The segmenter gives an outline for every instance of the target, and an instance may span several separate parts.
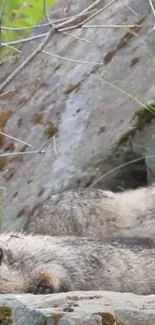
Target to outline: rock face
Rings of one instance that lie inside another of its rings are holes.
[[[27,142],[33,146],[33,150],[39,149],[45,141],[54,134],[56,138],[56,148],[55,153],[52,140],[46,145],[46,151],[44,155],[34,154],[4,159],[0,158],[0,170],[6,172],[1,175],[1,186],[5,187],[7,191],[5,198],[3,214],[3,230],[21,230],[24,226],[29,215],[34,213],[38,206],[51,194],[68,188],[87,187],[104,174],[110,173],[101,179],[96,186],[117,191],[121,188],[132,188],[152,182],[155,177],[155,167],[154,158],[144,160],[144,155],[155,153],[155,143],[154,139],[155,129],[154,109],[155,105],[154,90],[154,49],[155,33],[151,30],[153,26],[153,16],[149,1],[143,0],[128,0],[127,7],[123,1],[116,1],[107,10],[103,11],[88,24],[97,25],[127,25],[140,24],[140,27],[135,26],[131,30],[123,28],[84,28],[73,31],[72,34],[86,40],[79,40],[63,34],[58,34],[53,37],[46,48],[47,51],[57,55],[75,60],[76,62],[67,61],[41,53],[7,88],[8,93],[0,96],[0,128],[5,132]],[[71,293],[46,296],[20,295],[0,295],[0,324],[5,325],[97,325],[155,325],[155,296],[138,296],[131,294],[124,294],[109,292],[101,292],[77,293]],[[18,61],[11,63],[3,63],[0,67],[0,82],[4,81],[7,76],[18,67],[21,62],[36,48],[40,41],[24,45],[22,49],[23,54]],[[28,150],[26,146],[5,138],[1,134],[0,139],[0,153]],[[66,15],[70,16],[79,12],[93,2],[93,0],[70,0],[68,4]],[[133,159],[136,161],[122,169],[117,167]],[[46,28],[38,28],[37,34],[46,32]],[[59,0],[56,6],[58,9],[64,1]],[[109,173],[114,167],[116,172]],[[150,101],[152,106],[150,112]],[[77,61],[86,61],[82,63]]]
[[[124,294],[108,292],[100,292],[102,291],[95,292],[77,292],[65,294],[66,293],[43,296],[34,296],[29,294],[21,295],[0,295],[0,324],[27,325],[108,325],[154,325],[155,321],[155,296],[138,296],[128,293]]]
[[[0,114],[0,120],[5,132],[31,144],[34,150],[38,149],[53,133],[56,137],[56,153],[54,153],[52,138],[46,147],[46,153],[42,155],[36,154],[0,159],[0,169],[5,172],[1,177],[1,186],[5,187],[7,191],[5,198],[3,215],[4,221],[3,230],[19,230],[23,228],[29,215],[34,213],[37,208],[38,203],[42,203],[51,194],[69,188],[86,187],[113,168],[117,168],[114,172],[101,179],[97,186],[103,188],[114,190],[120,190],[120,188],[133,188],[151,182],[155,174],[153,161],[142,159],[128,165],[124,168],[117,167],[133,159],[138,159],[149,153],[155,152],[152,137],[155,132],[155,124],[154,115],[141,105],[152,99],[154,92],[149,92],[154,85],[154,74],[153,63],[155,34],[151,30],[153,23],[153,17],[149,2],[144,0],[129,0],[128,7],[122,2],[115,1],[107,10],[103,11],[88,24],[102,25],[139,24],[142,26],[130,30],[123,28],[85,28],[72,31],[72,34],[86,40],[81,41],[63,34],[56,34],[51,40],[46,48],[48,52],[79,61],[96,62],[95,64],[73,62],[60,59],[42,53],[17,77],[13,81],[8,88],[9,94],[0,96]],[[1,66],[0,83],[8,76],[39,43],[36,42],[22,46],[23,54],[18,62],[11,63],[5,63]],[[32,150],[23,145],[1,136],[0,140],[1,152],[21,151]],[[68,7],[66,15],[71,15],[79,12],[94,1],[72,1],[68,1]],[[39,28],[38,33],[46,32],[46,28]],[[63,1],[58,1],[57,8],[61,5]]]

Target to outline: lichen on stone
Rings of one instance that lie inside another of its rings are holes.
[[[121,322],[123,321],[118,320],[115,316],[110,313],[106,312],[98,312],[100,313],[96,313],[100,316],[101,316],[102,320],[102,325],[125,325]]]
[[[52,123],[50,123],[46,126],[44,131],[45,133],[49,138],[53,136],[57,133],[58,129],[57,125],[55,125],[55,124],[51,122]]]
[[[0,306],[0,324],[3,325],[8,325],[13,324],[13,315],[11,307],[5,305],[1,305],[3,306]]]

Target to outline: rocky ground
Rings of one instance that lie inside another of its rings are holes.
[[[119,294],[121,293],[105,292],[96,291],[94,292],[80,292],[66,293],[43,296],[35,296],[27,294],[25,295],[0,295],[0,323],[2,324],[4,318],[6,321],[6,314],[7,316],[7,320],[6,324],[23,325],[103,325],[154,325],[155,321],[155,296],[139,296],[129,293]]]

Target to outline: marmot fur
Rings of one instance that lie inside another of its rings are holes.
[[[140,188],[133,190],[127,190],[123,192],[115,193],[109,191],[105,191],[97,189],[83,189],[66,191],[51,196],[50,199],[45,202],[37,208],[33,215],[31,215],[24,227],[24,232],[29,233],[49,235],[94,236],[100,237],[111,236],[137,236],[155,238],[155,186]]]
[[[136,294],[140,294],[147,295],[155,293],[155,245],[153,240],[144,238],[134,239],[135,238],[105,239],[101,240],[88,237],[71,237],[73,236],[60,237],[25,235],[20,233],[4,234],[0,234],[0,293],[22,293],[27,292],[36,294],[43,293],[49,293],[64,292],[76,290],[104,290],[120,292],[132,292]]]

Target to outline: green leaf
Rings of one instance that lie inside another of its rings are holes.
[[[3,17],[2,26],[9,27],[29,27],[37,25],[38,23],[44,19],[43,0],[29,0],[25,1],[21,0],[8,0],[6,3],[5,11]],[[7,42],[17,40],[24,37],[29,35],[31,33],[31,29],[27,29],[27,30],[18,31],[12,30],[3,30],[1,34],[1,42]],[[0,56],[0,60],[1,60],[9,53],[16,52],[7,47],[5,47],[1,49]],[[48,11],[55,2],[55,0],[46,0],[46,10]],[[4,0],[0,0],[0,12],[3,5]]]

